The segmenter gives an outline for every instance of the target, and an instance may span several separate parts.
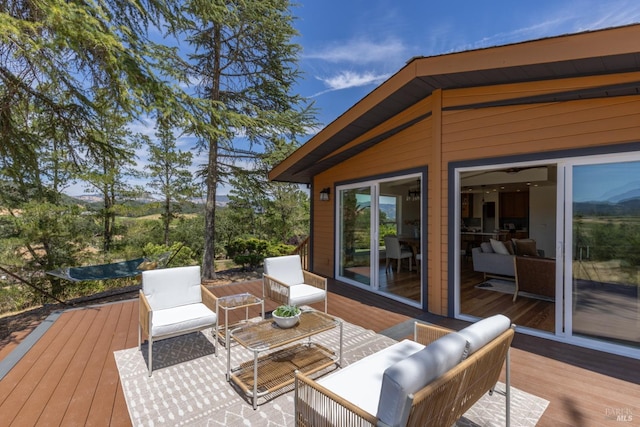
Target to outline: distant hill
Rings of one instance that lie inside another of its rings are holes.
[[[628,199],[616,203],[612,202],[580,202],[574,204],[574,215],[589,216],[640,216],[640,197],[636,198]]]
[[[585,216],[640,216],[640,181],[633,181],[619,187],[611,189],[602,195],[596,200],[574,203],[574,214]]]
[[[71,196],[67,196],[72,200],[76,200],[82,204],[97,204],[102,203],[103,200],[101,195],[95,194],[82,194],[84,195]],[[229,202],[229,197],[226,195],[218,195],[216,198],[216,206],[223,207],[227,206]],[[143,204],[157,202],[157,200],[150,198],[142,198],[135,201],[136,203]],[[203,205],[206,201],[202,198],[198,198],[196,199],[192,199],[191,202],[197,205]]]

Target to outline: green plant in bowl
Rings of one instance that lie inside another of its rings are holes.
[[[281,328],[290,328],[294,326],[298,323],[301,311],[298,307],[291,305],[283,305],[278,307],[272,312],[272,316],[277,325]]]
[[[282,306],[278,306],[273,312],[273,315],[275,315],[279,317],[294,317],[300,314],[301,310],[297,307],[294,305],[280,305]]]

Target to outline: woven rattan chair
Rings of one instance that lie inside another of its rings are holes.
[[[481,346],[471,344],[468,348],[470,355],[440,376],[416,392],[408,394],[399,404],[405,405],[404,416],[390,424],[383,422],[378,415],[366,411],[359,405],[354,404],[318,382],[327,381],[323,378],[317,381],[297,371],[295,386],[295,420],[296,426],[328,427],[337,425],[352,426],[410,426],[414,427],[433,426],[450,427],[485,394],[493,391],[506,360],[505,380],[506,390],[505,420],[508,427],[510,423],[510,374],[509,351],[515,329],[512,325],[502,332],[498,332],[498,336]],[[453,331],[444,328],[416,323],[414,340],[426,346]],[[488,338],[482,328],[475,328],[466,335],[467,342]],[[351,395],[367,392],[358,388],[363,376],[359,375],[360,381],[344,382],[343,387],[355,387],[356,391],[351,390]],[[380,375],[375,369],[370,369],[372,375]],[[351,369],[351,365],[338,372]],[[390,369],[385,369],[385,377]],[[353,365],[363,362],[358,360]],[[464,336],[464,330],[459,333]]]
[[[148,374],[152,376],[153,346],[154,340],[172,337],[211,328],[217,329],[216,298],[208,289],[201,285],[200,266],[190,266],[146,271],[142,272],[142,288],[139,295],[139,313],[138,346],[140,350],[143,336],[148,336]],[[217,339],[215,352],[217,356]]]
[[[516,285],[513,300],[515,302],[520,292],[526,292],[532,294],[544,296],[554,300],[556,289],[555,283],[556,263],[554,259],[528,256],[515,256],[514,262]]]
[[[263,286],[263,296],[268,298],[280,304],[300,306],[324,301],[324,312],[327,313],[327,279],[315,274],[302,269],[301,259],[299,255],[291,255],[287,256],[265,258],[264,263]]]

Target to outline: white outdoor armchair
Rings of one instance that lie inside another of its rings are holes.
[[[301,259],[299,255],[290,255],[286,256],[265,258],[264,263],[263,286],[263,296],[284,305],[293,305],[297,306],[315,303],[324,301],[324,311],[327,312],[327,279],[315,274],[302,269]]]
[[[152,373],[152,348],[154,340],[172,337],[211,328],[217,329],[216,298],[212,293],[201,284],[200,266],[190,266],[146,271],[142,272],[142,289],[140,290],[139,309],[138,347],[141,348],[143,335],[148,337],[148,365],[149,377]],[[215,352],[217,357],[217,340],[215,340]]]

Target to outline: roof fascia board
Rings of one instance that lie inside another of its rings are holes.
[[[328,125],[269,172],[269,180],[273,179],[282,173],[325,142],[334,135],[382,101],[416,77],[415,73],[416,69],[415,65],[410,65],[404,67],[391,77],[355,104],[349,109]]]
[[[474,71],[496,69],[574,60],[631,53],[638,52],[638,41],[640,37],[640,25],[632,25],[625,27],[621,27],[547,38],[506,45],[448,54],[438,56],[414,58],[416,73],[418,77]]]
[[[376,138],[381,134],[384,134],[398,127],[397,123],[408,123],[413,121],[415,117],[422,117],[426,112],[431,113],[433,104],[431,96],[428,96],[395,116],[381,123],[339,148],[333,151],[321,160],[325,160],[337,155],[346,150],[351,150],[354,146],[358,146],[363,142]]]

